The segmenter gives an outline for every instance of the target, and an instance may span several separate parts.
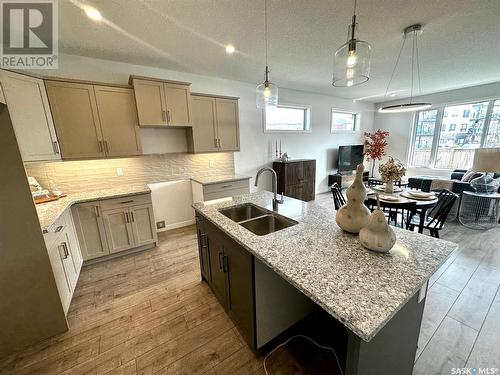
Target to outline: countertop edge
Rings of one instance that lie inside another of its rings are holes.
[[[227,178],[223,178],[216,180],[208,182],[204,181],[202,181],[203,179],[204,178],[192,177],[189,179],[202,185],[210,185],[220,183],[236,181],[243,180],[248,180],[252,178],[251,176],[234,176],[232,177]]]

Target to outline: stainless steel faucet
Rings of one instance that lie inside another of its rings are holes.
[[[258,171],[255,180],[255,186],[257,186],[259,177],[263,172],[267,171],[271,172],[272,176],[272,188],[274,196],[273,199],[273,208],[277,208],[277,204],[281,204],[284,202],[283,198],[283,194],[281,194],[281,198],[279,199],[278,200],[277,193],[277,175],[275,171],[271,168],[267,167],[264,167]]]

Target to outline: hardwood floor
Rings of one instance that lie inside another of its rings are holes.
[[[205,283],[200,282],[195,227],[187,227],[159,234],[160,245],[155,249],[83,267],[68,316],[70,331],[35,345],[0,362],[0,373],[19,374],[169,374],[265,374],[262,365],[263,358],[256,357],[246,344]],[[499,367],[500,325],[500,228],[485,232],[471,230],[450,222],[442,233],[442,237],[460,244],[460,248],[432,278],[425,310],[415,367],[414,375],[450,374],[453,366]],[[329,205],[333,204],[330,194],[323,194],[316,199],[320,204]]]

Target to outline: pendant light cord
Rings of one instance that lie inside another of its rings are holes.
[[[266,68],[267,70],[268,62],[268,35],[267,37],[268,31],[267,12],[267,0],[265,0],[265,54]],[[267,77],[266,78],[267,80]]]
[[[406,39],[407,38],[403,38],[403,40],[396,62],[392,71],[391,76],[385,91],[384,99],[386,98],[391,84],[393,79],[398,65],[400,60],[401,55],[405,45]]]
[[[411,71],[410,78],[411,76],[410,89],[410,98],[409,103],[412,104],[413,96],[414,76],[414,75],[415,47],[416,33],[414,30],[413,34],[412,47],[412,54],[411,67]]]
[[[420,96],[421,94],[421,87],[420,68],[419,56],[418,43],[418,38],[416,34],[415,35],[415,39],[416,55],[417,70],[418,86],[418,90]]]

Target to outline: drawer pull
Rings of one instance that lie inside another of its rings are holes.
[[[55,229],[55,233],[56,233],[60,232],[63,228],[63,226],[59,226]]]
[[[69,257],[69,253],[67,247],[67,245],[64,241],[60,246],[62,247],[64,255],[64,259],[67,259]]]
[[[133,200],[126,200],[128,201],[123,201],[119,203],[121,204],[125,204],[132,203],[135,201]]]
[[[135,222],[134,213],[132,212],[130,212],[131,222]]]
[[[228,188],[234,186],[231,184],[227,185],[224,185],[220,187],[222,188]]]

